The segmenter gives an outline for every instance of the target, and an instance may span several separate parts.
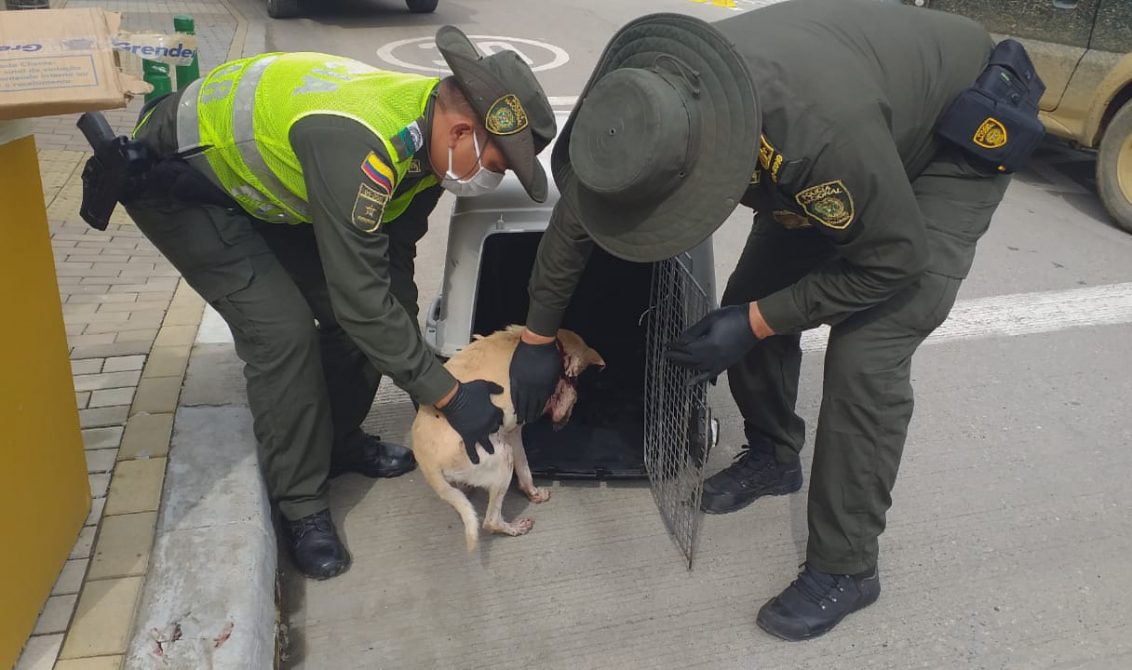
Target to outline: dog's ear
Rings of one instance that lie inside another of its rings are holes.
[[[557,334],[564,353],[564,371],[567,376],[576,378],[590,366],[596,365],[602,368],[606,366],[605,362],[599,354],[585,343],[580,336],[570,330],[560,329]]]
[[[587,367],[595,365],[604,370],[606,364],[604,360],[596,350],[586,347],[583,359],[586,368]]]
[[[579,376],[588,368],[595,365],[602,369],[606,368],[606,363],[596,351],[588,347],[583,347],[581,352],[567,350],[565,356],[565,372],[567,376],[575,378]]]

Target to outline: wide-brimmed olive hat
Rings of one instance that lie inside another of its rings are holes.
[[[555,117],[547,97],[527,63],[514,51],[506,50],[484,57],[460,30],[452,26],[444,26],[437,32],[435,44],[452,71],[459,87],[479,115],[491,141],[497,145],[526,191],[535,201],[544,202],[547,197],[547,177],[536,156],[553,140],[557,131]]]
[[[561,196],[596,243],[614,255],[630,261],[653,262],[689,250],[710,236],[738,205],[755,168],[760,127],[760,111],[749,70],[734,46],[708,22],[682,15],[663,13],[644,16],[625,25],[610,41],[563,128],[552,154],[552,168]]]

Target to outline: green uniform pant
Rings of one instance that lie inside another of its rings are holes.
[[[268,492],[286,518],[293,520],[328,508],[328,472],[333,455],[358,447],[366,439],[359,426],[370,410],[381,376],[336,320],[311,225],[271,224],[256,220],[237,208],[194,202],[193,198],[158,192],[144,194],[125,207],[139,228],[203,298],[222,316],[231,329],[237,354],[244,363],[248,401]],[[427,218],[439,196],[438,192],[419,196],[395,223],[385,226],[398,257],[391,260],[391,289],[395,297],[415,320],[418,310],[411,249],[427,228]],[[159,103],[136,134],[156,156],[170,156],[176,151],[175,122],[176,94]]]
[[[817,426],[809,494],[807,560],[822,571],[855,575],[876,565],[878,548],[913,409],[913,391],[910,381],[912,357],[920,343],[945,320],[973,258],[977,240],[984,233],[1008,183],[1009,176],[979,172],[955,152],[943,152],[912,181],[921,212],[927,222],[931,260],[926,272],[888,300],[840,321],[831,328],[825,360],[822,400]],[[728,371],[729,386],[745,421],[745,431],[751,444],[771,445],[782,463],[796,458],[804,443],[805,423],[795,412],[801,359],[800,335],[776,335],[758,344],[745,360]],[[722,297],[722,305],[747,303],[790,285],[834,254],[833,247],[814,230],[787,230],[761,213]]]
[[[248,400],[268,492],[286,518],[296,519],[327,508],[328,472],[333,454],[358,447],[365,437],[360,428],[373,403],[381,376],[335,319],[311,227],[261,223],[239,211],[211,205],[185,204],[158,199],[134,201],[127,209],[141,231],[181,273],[187,282],[223,317],[232,331],[236,352],[244,364]],[[395,295],[414,318],[417,313],[416,293],[411,281],[395,282]],[[422,198],[412,205],[430,207],[436,199]]]

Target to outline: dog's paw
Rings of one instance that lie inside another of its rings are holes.
[[[534,520],[530,518],[520,518],[507,525],[506,531],[509,535],[516,536],[524,535],[530,532],[534,525]]]
[[[529,499],[529,500],[535,503],[542,503],[550,499],[551,495],[551,491],[546,488],[537,488],[537,487],[525,493]]]
[[[534,523],[533,519],[527,518],[522,518],[510,523],[503,523],[499,525],[485,525],[485,528],[491,532],[501,534],[512,536],[518,536],[528,534],[533,527]]]

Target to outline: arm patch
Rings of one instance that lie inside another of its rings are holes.
[[[392,168],[383,161],[375,152],[371,151],[367,155],[360,166],[362,171],[379,189],[384,190],[387,194],[393,192],[395,181],[395,174]]]
[[[363,182],[359,186],[354,205],[351,219],[355,227],[364,232],[370,233],[376,231],[380,225],[385,207],[390,197],[388,192],[383,192]]]
[[[809,187],[798,192],[795,199],[798,204],[808,215],[827,227],[836,230],[845,230],[852,222],[855,215],[853,198],[842,180],[834,180]]]

